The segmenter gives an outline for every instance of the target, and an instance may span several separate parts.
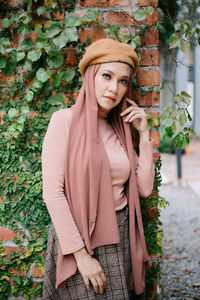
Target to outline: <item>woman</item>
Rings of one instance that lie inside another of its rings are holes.
[[[109,39],[102,39],[95,42],[88,47],[79,65],[80,71],[83,76],[83,84],[75,104],[70,108],[59,110],[52,115],[44,141],[42,153],[43,185],[43,196],[52,220],[48,241],[44,280],[43,299],[105,299],[114,300],[129,299],[131,288],[138,294],[143,293],[145,288],[144,278],[145,274],[145,266],[148,261],[139,202],[139,195],[145,197],[151,193],[153,188],[154,168],[152,158],[153,145],[150,139],[146,115],[143,109],[138,107],[131,98],[131,86],[132,76],[136,72],[139,63],[136,53],[129,45]],[[132,125],[140,134],[139,157],[135,153],[132,143],[131,130]]]

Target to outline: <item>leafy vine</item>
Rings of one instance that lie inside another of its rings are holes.
[[[31,274],[31,268],[34,263],[40,271],[42,277],[44,265],[48,228],[50,219],[42,198],[41,149],[44,137],[50,117],[54,111],[73,105],[77,92],[81,85],[77,62],[87,46],[91,41],[81,42],[78,33],[85,28],[93,27],[103,29],[111,36],[130,44],[137,51],[141,44],[141,35],[149,26],[141,26],[137,32],[122,36],[118,26],[104,26],[101,21],[101,11],[88,10],[81,16],[73,12],[77,1],[33,0],[21,1],[17,7],[10,9],[5,3],[1,4],[3,17],[0,34],[0,68],[8,81],[2,81],[0,100],[1,115],[0,130],[0,169],[2,175],[0,179],[0,226],[12,229],[16,234],[12,242],[14,251],[8,252],[9,248],[0,242],[0,299],[7,299],[10,295],[17,296],[21,295],[26,299],[34,298],[42,294],[42,281],[39,276],[35,282]],[[146,239],[150,253],[157,254],[161,252],[161,236],[158,204],[160,208],[166,204],[165,200],[156,194],[142,201]],[[153,7],[139,8],[133,12],[133,19],[139,23],[155,11]],[[154,282],[159,279],[159,263],[152,265],[147,280],[149,291],[153,290]],[[159,171],[160,167],[160,159],[156,164],[155,190],[158,188],[161,180]],[[147,209],[154,211],[154,217],[146,213]],[[154,120],[155,125],[159,126],[159,120]],[[19,35],[19,46],[15,37]],[[182,125],[184,125],[185,117],[182,117]],[[67,6],[67,14],[64,13]],[[181,97],[187,97],[184,93]]]

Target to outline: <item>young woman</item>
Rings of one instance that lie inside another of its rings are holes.
[[[42,154],[43,186],[43,197],[51,217],[52,222],[49,233],[44,280],[43,299],[92,299],[104,299],[115,300],[130,299],[131,288],[139,295],[145,291],[145,265],[148,261],[148,255],[146,249],[139,200],[139,196],[146,197],[151,194],[153,188],[154,168],[152,157],[153,147],[149,134],[146,115],[143,109],[138,107],[131,98],[131,84],[133,75],[137,70],[139,62],[136,53],[129,45],[109,39],[102,39],[95,42],[88,47],[79,65],[83,78],[83,84],[75,104],[70,108],[59,110],[52,115],[44,140]],[[131,131],[132,126],[140,133],[139,158],[133,149]]]

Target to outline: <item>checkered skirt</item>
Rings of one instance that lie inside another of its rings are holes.
[[[128,208],[127,206],[123,209],[116,212],[120,235],[120,243],[118,244],[101,246],[94,249],[94,256],[100,263],[107,279],[107,285],[103,295],[95,294],[95,293],[92,287],[91,291],[87,291],[81,275],[78,270],[75,274],[68,279],[66,283],[66,288],[55,288],[56,276],[57,246],[57,236],[53,225],[51,224],[49,232],[47,250],[43,288],[43,300],[82,300],[86,299],[93,300],[97,299],[118,300],[126,300],[130,299],[130,287],[131,263],[129,237],[128,214]]]

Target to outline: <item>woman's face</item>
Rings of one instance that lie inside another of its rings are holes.
[[[95,79],[95,92],[97,100],[98,105],[105,111],[109,111],[120,103],[127,90],[131,71],[130,66],[124,63],[118,62],[112,62],[106,63],[101,64],[96,74]]]

